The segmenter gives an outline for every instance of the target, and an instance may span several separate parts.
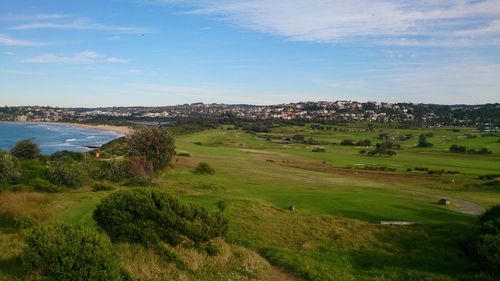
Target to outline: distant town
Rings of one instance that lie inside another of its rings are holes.
[[[39,106],[21,106],[0,108],[0,120],[5,121],[28,122],[72,122],[91,123],[106,120],[119,120],[127,122],[158,122],[188,118],[230,118],[246,120],[267,120],[272,119],[306,121],[359,121],[389,123],[395,122],[406,123],[415,123],[432,126],[448,125],[459,126],[481,126],[486,130],[497,130],[500,122],[500,104],[468,105],[444,105],[376,102],[336,101],[335,102],[320,101],[316,102],[303,102],[262,106],[258,105],[252,105],[210,104],[198,103],[170,106],[148,107],[113,107],[91,108],[66,108]]]

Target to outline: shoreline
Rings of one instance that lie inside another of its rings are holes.
[[[125,136],[130,134],[132,130],[130,127],[122,126],[108,125],[98,124],[94,125],[88,124],[75,123],[59,122],[45,122],[43,123],[49,124],[58,124],[77,127],[83,129],[95,130],[104,131],[109,131],[114,132],[121,135],[125,135]],[[36,123],[41,123],[43,122],[33,122]]]
[[[126,136],[130,134],[132,130],[130,127],[126,126],[117,126],[111,125],[95,124],[97,125],[89,124],[74,123],[64,122],[26,122],[6,121],[0,121],[3,123],[27,124],[36,124],[57,125],[61,125],[77,127],[83,129],[103,131],[113,132],[120,135]]]

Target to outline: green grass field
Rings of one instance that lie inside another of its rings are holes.
[[[466,185],[481,183],[479,175],[500,173],[500,151],[499,134],[489,136],[467,129],[456,132],[446,129],[407,130],[386,128],[370,131],[360,128],[351,127],[349,132],[318,131],[305,127],[277,127],[266,136],[289,136],[299,133],[318,141],[338,143],[325,145],[325,152],[311,152],[314,145],[263,140],[243,131],[223,128],[176,136],[177,151],[190,153],[191,157],[176,157],[168,170],[160,176],[158,189],[166,190],[184,200],[215,209],[223,201],[226,207],[224,211],[230,221],[230,230],[223,247],[227,247],[227,256],[240,257],[237,263],[215,262],[181,249],[176,249],[184,259],[199,264],[184,272],[178,272],[170,265],[161,263],[153,254],[125,245],[117,247],[129,269],[137,276],[150,280],[188,279],[193,280],[238,280],[245,279],[280,280],[495,280],[493,276],[483,272],[478,264],[467,258],[461,249],[463,241],[475,231],[476,216],[486,208],[500,203],[500,190],[498,186],[491,188],[473,188]],[[55,221],[97,227],[91,215],[98,202],[111,192],[92,192],[85,189],[46,196],[33,206],[30,199],[10,194],[0,194],[0,207],[4,211],[33,218],[38,208],[44,215],[34,218],[41,223]],[[342,146],[338,144],[345,139],[370,139],[373,144],[381,141],[376,138],[382,132],[394,136],[413,134],[414,138],[399,142],[402,146],[394,157],[377,157],[361,156],[357,153],[362,147]],[[18,234],[0,234],[0,280],[18,280],[19,251],[14,250],[23,246]],[[457,154],[446,151],[452,143],[474,148],[486,147],[494,153],[487,155]],[[416,167],[460,171],[453,175],[430,175],[425,172],[405,171]],[[201,175],[192,172],[198,163],[203,161],[210,164],[217,173],[211,176]],[[382,226],[377,223],[382,220],[400,220],[423,223],[416,226]],[[415,148],[419,133],[434,133],[428,140],[435,145],[429,148]],[[371,166],[396,168],[395,172],[363,169]],[[436,203],[441,198],[450,198],[451,205],[441,206]],[[294,212],[286,210],[291,204],[297,208]],[[138,255],[143,255],[143,262],[133,258]],[[136,268],[139,261],[144,270]],[[14,208],[22,203],[26,208]]]

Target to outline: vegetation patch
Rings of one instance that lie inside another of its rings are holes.
[[[27,218],[16,216],[11,215],[13,214],[8,213],[0,212],[0,232],[9,233],[14,233],[20,231],[18,230],[26,229],[34,225],[34,222]]]
[[[108,191],[115,190],[115,187],[111,185],[104,183],[95,183],[92,187],[92,191],[95,192],[104,191]]]
[[[122,269],[109,240],[95,232],[80,226],[68,225],[43,225],[32,229],[25,235],[26,248],[24,256],[25,264],[45,277],[55,280],[111,280],[131,280],[127,273]]]
[[[200,162],[197,166],[194,171],[194,173],[198,174],[207,175],[214,175],[215,173],[215,171],[208,163],[204,162]]]
[[[198,206],[182,203],[165,192],[144,190],[131,190],[111,194],[98,205],[93,216],[98,223],[114,240],[136,242],[146,244],[156,244],[163,241],[173,245],[177,245],[186,239],[196,242],[204,242],[217,237],[224,236],[228,228],[228,222],[221,212],[207,210]]]

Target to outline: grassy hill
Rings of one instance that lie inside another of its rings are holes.
[[[171,248],[189,266],[179,269],[141,246],[124,243],[115,246],[124,266],[135,278],[145,280],[424,280],[494,280],[494,276],[486,272],[465,254],[466,242],[476,229],[476,216],[486,208],[500,203],[500,188],[496,185],[484,187],[479,175],[499,173],[500,151],[499,135],[486,135],[467,129],[456,131],[444,129],[409,130],[385,128],[368,131],[364,128],[348,127],[349,131],[317,130],[306,127],[274,127],[270,133],[255,135],[228,127],[176,136],[177,151],[189,156],[177,156],[167,171],[161,174],[156,187],[141,187],[165,190],[184,201],[198,204],[208,208],[221,208],[229,219],[229,232],[226,238],[214,241],[223,251],[213,258],[184,245]],[[89,187],[53,194],[26,192],[0,192],[0,210],[11,215],[29,218],[37,223],[62,222],[98,228],[91,214],[101,199],[115,191],[91,192]],[[22,241],[20,232],[1,232],[0,237],[0,280],[36,280],[37,276],[28,276],[21,262]],[[402,146],[393,157],[370,157],[357,154],[363,147],[339,145],[345,139],[370,139],[374,145],[384,132]],[[493,154],[482,155],[447,152],[452,143],[474,148],[487,147]],[[199,162],[207,162],[217,172],[211,176],[192,173]],[[378,224],[382,220],[402,220],[422,223],[414,226],[387,226]],[[427,140],[435,145],[428,148],[415,148],[419,134],[434,134]],[[301,133],[307,141],[311,137],[317,144],[283,141],[286,137]],[[123,142],[118,141],[103,148],[103,154],[123,151]],[[461,172],[457,174],[430,174],[426,171],[415,171],[416,167]],[[436,203],[442,198],[448,198],[452,203],[444,207]],[[412,138],[400,142],[397,137],[412,133]],[[311,152],[314,146],[322,146],[325,152]],[[116,186],[117,190],[135,188]],[[295,211],[287,210],[293,204]]]

